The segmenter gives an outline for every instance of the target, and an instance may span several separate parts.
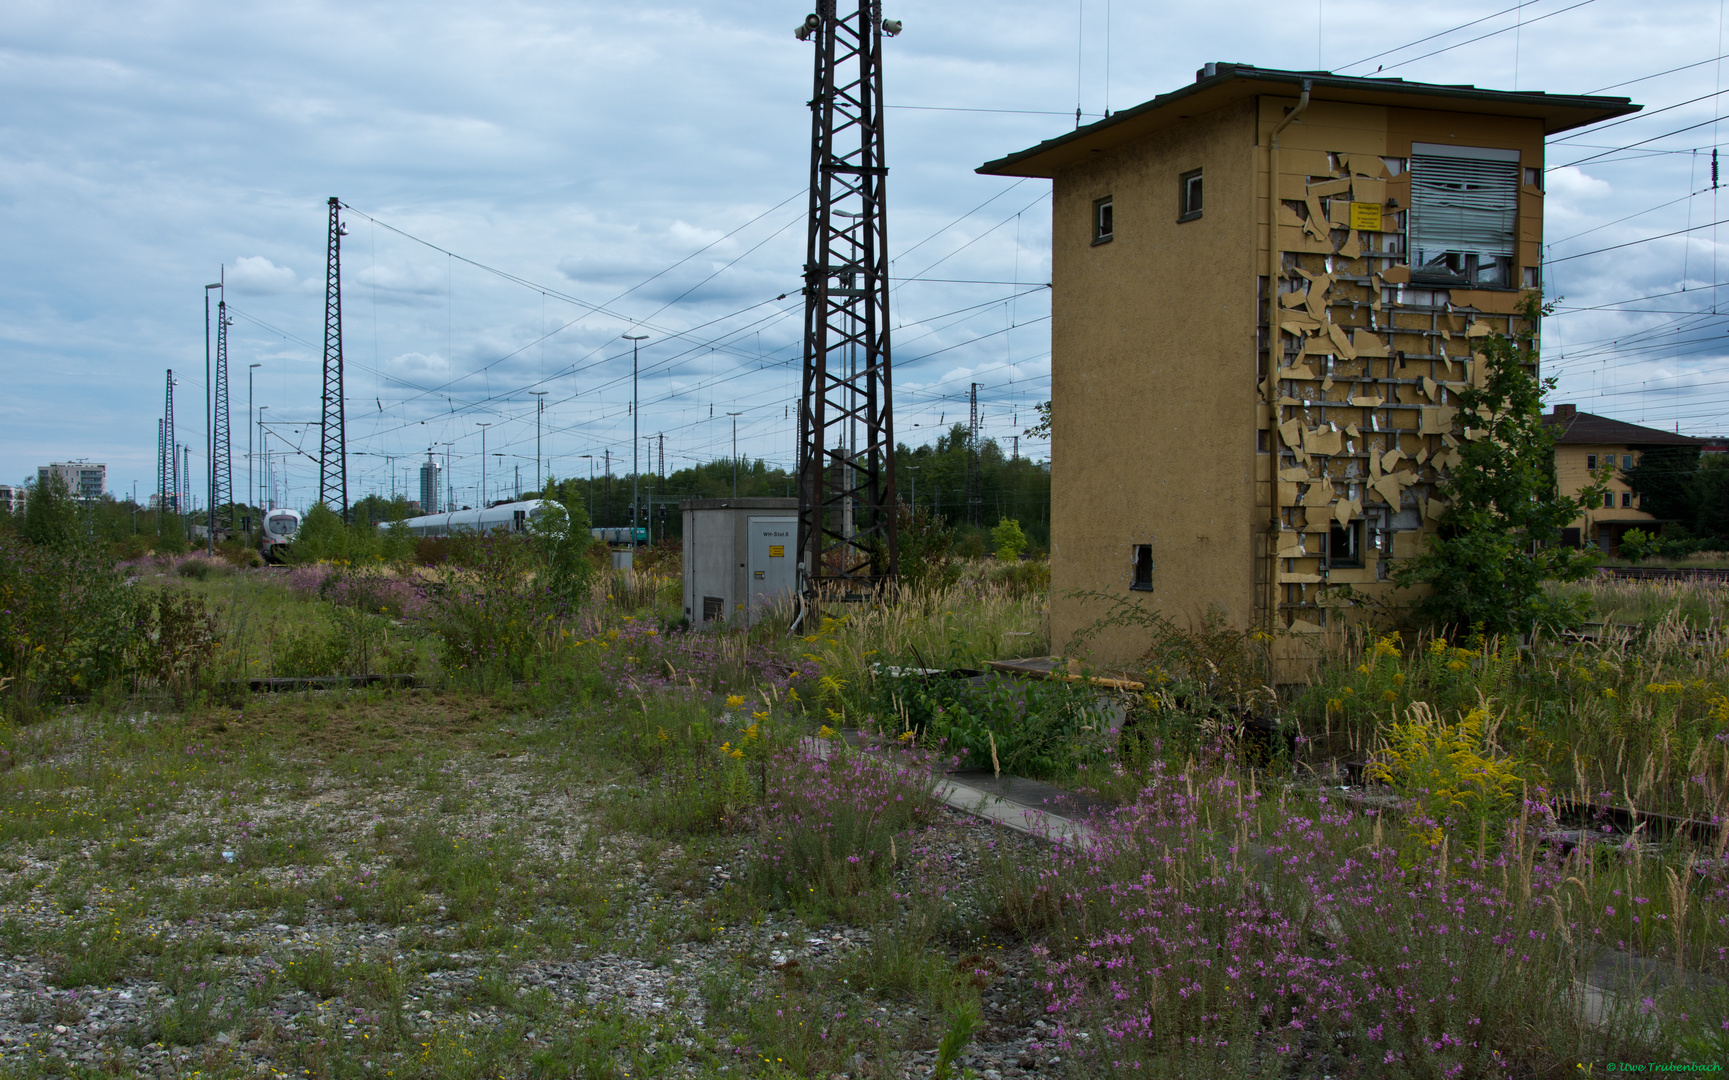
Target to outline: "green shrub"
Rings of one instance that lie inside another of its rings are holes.
[[[1012,561],[1017,560],[1022,552],[1026,549],[1028,542],[1017,520],[1002,518],[993,529],[992,536],[996,556],[999,560]]]
[[[917,731],[917,745],[961,756],[961,766],[1029,777],[1055,779],[1071,775],[1078,765],[1101,758],[1110,741],[1109,724],[1096,690],[1083,684],[990,677],[979,687],[964,679],[907,674],[879,676],[877,712],[906,730]]]
[[[146,620],[147,594],[129,585],[100,545],[38,545],[0,535],[0,710],[18,718],[33,718],[46,703],[72,695],[91,693],[120,681],[134,670],[148,637]]]

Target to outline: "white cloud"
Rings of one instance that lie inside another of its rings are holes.
[[[1591,175],[1574,166],[1567,166],[1550,171],[1546,177],[1546,189],[1551,199],[1560,199],[1583,202],[1589,200],[1606,198],[1613,194],[1615,188],[1607,181]]]
[[[291,268],[274,264],[270,259],[260,256],[242,256],[226,273],[225,280],[228,286],[240,294],[264,296],[281,294],[295,290],[299,283],[297,275]]]
[[[450,362],[444,357],[436,353],[428,354],[416,352],[409,352],[392,357],[387,362],[390,373],[408,380],[418,380],[429,376],[442,377],[449,375],[452,369]]]

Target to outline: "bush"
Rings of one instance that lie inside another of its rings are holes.
[[[288,560],[301,565],[322,562],[357,564],[384,562],[405,564],[416,555],[415,539],[402,523],[395,522],[381,529],[368,524],[350,525],[322,502],[308,509],[289,549]]]
[[[898,570],[900,583],[907,590],[943,590],[958,581],[961,571],[954,557],[954,534],[941,517],[934,515],[926,507],[914,511],[902,504],[897,509]]]
[[[996,771],[1035,778],[1054,779],[1071,776],[1079,765],[1102,758],[1110,746],[1109,724],[1097,692],[1087,685],[988,676],[980,687],[960,678],[908,674],[878,677],[877,715],[897,718],[903,729],[916,733],[917,745],[957,755],[961,767]]]
[[[1004,518],[999,521],[993,530],[992,535],[996,556],[999,560],[1016,561],[1027,546],[1027,540],[1017,520]]]
[[[17,718],[33,718],[41,705],[56,698],[93,692],[120,680],[135,668],[145,636],[144,597],[128,584],[105,553],[93,545],[43,546],[0,535],[0,706]]]

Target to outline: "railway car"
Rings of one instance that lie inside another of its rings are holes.
[[[302,517],[299,512],[284,508],[276,508],[265,512],[261,528],[260,553],[267,563],[280,563],[285,560],[287,551],[301,525]]]
[[[647,527],[598,527],[590,530],[594,540],[603,542],[613,546],[637,546],[647,542]]]
[[[401,523],[416,537],[436,537],[463,534],[485,534],[501,530],[512,535],[526,532],[530,520],[544,507],[552,505],[549,501],[536,499],[498,504],[484,509],[445,512],[406,519]]]

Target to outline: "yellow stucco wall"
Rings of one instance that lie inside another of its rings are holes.
[[[1555,446],[1555,455],[1557,482],[1562,495],[1575,495],[1594,480],[1589,467],[1589,457],[1596,456],[1600,467],[1606,455],[1615,455],[1616,471],[1608,481],[1608,488],[1614,496],[1615,506],[1609,509],[1599,503],[1588,508],[1581,518],[1572,523],[1573,527],[1580,528],[1586,541],[1594,540],[1596,524],[1601,521],[1651,523],[1656,520],[1653,516],[1637,508],[1637,495],[1631,497],[1632,507],[1622,507],[1623,497],[1632,493],[1622,471],[1625,458],[1631,456],[1636,465],[1641,454],[1623,445],[1568,444]]]
[[[1076,588],[1124,595],[1181,620],[1201,617],[1214,604],[1236,625],[1253,618],[1253,487],[1255,468],[1256,277],[1252,257],[1253,105],[1245,102],[1174,131],[1100,155],[1056,179],[1053,202],[1052,618],[1053,648],[1062,651],[1074,630],[1091,624],[1101,609],[1062,597]],[[1178,175],[1202,168],[1204,207],[1201,218],[1178,223]],[[1154,591],[1130,593],[1132,547],[1152,545]],[[1114,239],[1092,243],[1093,201],[1108,195],[1114,202]],[[1144,635],[1109,632],[1095,646],[1102,655],[1131,655],[1144,645]]]
[[[1456,409],[1456,392],[1479,375],[1472,341],[1493,332],[1509,333],[1519,291],[1409,285],[1404,245],[1410,174],[1391,174],[1384,158],[1409,159],[1413,142],[1517,149],[1524,169],[1543,167],[1540,121],[1315,100],[1281,135],[1279,204],[1267,200],[1267,135],[1297,99],[1264,96],[1195,117],[1058,173],[1053,197],[1053,647],[1061,652],[1075,630],[1092,625],[1104,606],[1063,596],[1073,588],[1123,595],[1182,624],[1217,609],[1233,626],[1270,625],[1308,632],[1364,615],[1326,602],[1344,584],[1375,601],[1392,601],[1391,560],[1415,554],[1444,506],[1434,492],[1466,431]],[[1379,530],[1364,540],[1378,545],[1360,569],[1329,568],[1320,556],[1330,524],[1373,519],[1391,527],[1396,516],[1416,528]],[[1277,378],[1266,379],[1263,288],[1269,212],[1276,212],[1281,303]],[[1524,187],[1520,200],[1518,281],[1540,259],[1541,191]],[[1203,168],[1207,206],[1200,220],[1177,223],[1178,176]],[[1108,631],[1092,644],[1098,659],[1126,661],[1146,646],[1144,631]],[[1154,592],[1128,593],[1134,544],[1153,546]],[[1110,244],[1091,244],[1094,199],[1113,197],[1116,234]],[[1348,228],[1350,202],[1381,204],[1384,227],[1376,232]]]

